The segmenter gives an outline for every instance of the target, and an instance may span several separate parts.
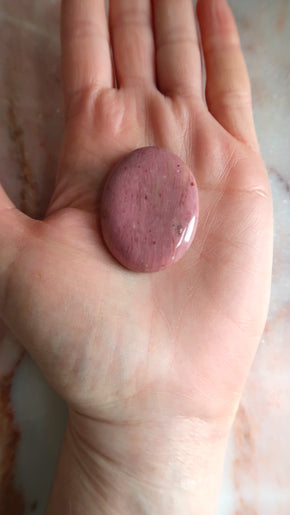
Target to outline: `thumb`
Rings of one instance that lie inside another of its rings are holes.
[[[14,268],[17,264],[18,257],[21,253],[22,249],[26,246],[29,240],[29,224],[32,220],[23,213],[18,210],[0,185],[0,315],[4,313],[9,287],[10,279]]]

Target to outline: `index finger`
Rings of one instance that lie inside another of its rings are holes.
[[[62,0],[61,19],[62,68],[65,103],[69,104],[74,97],[86,91],[95,90],[106,87],[112,87],[113,83],[113,77],[110,46],[108,25],[105,8],[104,0]]]

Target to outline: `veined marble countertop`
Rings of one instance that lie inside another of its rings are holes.
[[[268,170],[273,191],[275,220],[275,245],[271,307],[266,328],[250,374],[230,438],[218,511],[218,515],[290,515],[290,509],[290,284],[290,15],[290,0],[229,0],[238,23],[252,84],[255,120],[262,153]],[[62,99],[60,83],[59,0],[0,0],[0,180],[16,205],[36,218],[44,213],[51,192],[62,129]],[[3,326],[0,330],[0,515],[43,515],[57,459],[66,419],[65,406],[50,389],[33,363],[27,356],[22,357],[21,350]]]

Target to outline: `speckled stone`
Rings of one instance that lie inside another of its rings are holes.
[[[101,205],[101,224],[104,241],[112,254],[124,267],[137,272],[154,272],[166,268],[181,259],[190,246],[194,237],[197,224],[199,207],[196,181],[191,171],[179,157],[167,150],[154,147],[145,147],[133,151],[114,167],[108,177],[104,187]]]

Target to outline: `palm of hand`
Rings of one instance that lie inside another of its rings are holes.
[[[250,349],[241,349],[239,343],[249,337],[258,338],[264,319],[264,310],[257,319],[256,311],[260,310],[259,299],[263,297],[263,248],[258,246],[267,207],[266,191],[255,176],[255,170],[263,165],[252,151],[226,133],[211,116],[203,105],[187,107],[184,102],[170,102],[156,91],[152,96],[152,104],[147,113],[147,126],[159,128],[144,133],[145,119],[136,120],[135,113],[141,112],[146,93],[134,98],[134,93],[123,95],[110,91],[93,105],[90,97],[70,121],[67,130],[56,192],[45,222],[32,222],[31,237],[18,265],[22,278],[22,290],[17,289],[21,333],[31,340],[32,351],[46,374],[61,394],[79,410],[87,410],[91,414],[101,406],[133,397],[144,392],[164,391],[172,403],[172,396],[199,401],[206,416],[213,416],[230,401],[236,401],[252,355]],[[133,148],[149,144],[170,148],[187,161],[195,172],[199,188],[201,209],[198,233],[190,251],[180,263],[160,273],[143,275],[125,271],[109,254],[102,241],[97,221],[98,202],[95,194],[111,163]],[[15,293],[12,286],[11,301],[15,305]],[[104,161],[108,163],[108,167],[98,171]],[[50,350],[45,354],[37,352],[45,347]]]
[[[165,97],[155,88],[139,87],[118,90],[108,89],[96,93],[90,89],[76,99],[67,122],[55,192],[45,220],[26,222],[29,227],[22,249],[10,270],[6,288],[5,318],[15,333],[19,335],[50,381],[75,410],[88,416],[116,421],[144,416],[145,405],[151,410],[158,397],[174,414],[200,418],[231,417],[235,408],[264,324],[268,301],[271,235],[270,194],[263,163],[258,153],[226,131],[209,112],[200,98]],[[98,226],[98,202],[103,180],[112,165],[132,149],[147,145],[154,145],[170,149],[184,159],[195,173],[200,195],[200,219],[196,237],[190,250],[180,262],[167,270],[154,274],[135,274],[124,269],[113,259],[104,246]]]

